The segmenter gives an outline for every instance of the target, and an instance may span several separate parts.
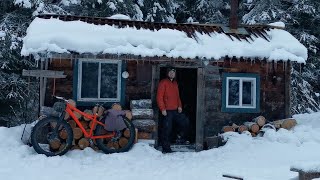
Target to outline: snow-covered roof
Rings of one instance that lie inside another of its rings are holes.
[[[47,52],[64,53],[68,53],[75,52],[79,53],[106,54],[124,54],[139,55],[145,57],[163,56],[176,58],[180,57],[185,58],[202,58],[218,60],[227,56],[231,57],[256,58],[279,61],[280,60],[288,61],[287,60],[305,63],[307,56],[307,49],[299,41],[286,31],[272,26],[248,26],[244,27],[248,35],[240,35],[233,33],[228,33],[224,32],[223,28],[217,25],[185,24],[153,23],[123,20],[88,18],[81,17],[76,20],[65,17],[52,16],[43,18],[36,17],[27,29],[27,34],[23,40],[23,46],[21,54],[25,56],[32,54]]]

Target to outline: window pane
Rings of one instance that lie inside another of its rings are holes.
[[[82,70],[81,89],[81,98],[98,98],[98,73],[99,63],[95,62],[82,62]]]
[[[101,82],[100,97],[103,98],[117,98],[117,93],[118,75],[118,64],[114,64],[102,63],[101,66]]]
[[[229,105],[239,105],[239,80],[234,80],[232,79],[228,81],[229,85],[228,104]]]
[[[253,94],[252,89],[253,91],[252,84],[253,86],[252,82],[248,81],[243,81],[243,85],[242,104],[245,105],[251,105],[252,107],[253,103]]]

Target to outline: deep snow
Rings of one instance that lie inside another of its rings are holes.
[[[92,180],[113,179],[122,180],[134,179],[145,180],[156,179],[167,180],[185,180],[206,179],[219,180],[228,179],[221,177],[224,173],[242,176],[247,180],[291,180],[296,179],[297,173],[289,171],[290,167],[294,165],[310,169],[320,168],[320,153],[317,152],[320,148],[320,113],[295,115],[299,125],[295,127],[291,132],[283,129],[276,132],[271,130],[266,132],[265,137],[253,138],[245,134],[240,135],[235,133],[227,134],[229,139],[226,145],[219,148],[197,153],[193,152],[178,152],[164,155],[160,152],[145,144],[141,143],[136,144],[131,151],[125,153],[108,155],[94,151],[89,148],[82,151],[77,150],[69,152],[65,155],[61,157],[48,157],[36,154],[32,147],[24,145],[20,140],[23,126],[8,128],[0,127],[0,179],[7,180],[56,180],[61,179]],[[311,163],[316,165],[309,168]]]

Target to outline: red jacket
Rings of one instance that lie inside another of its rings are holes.
[[[167,78],[162,80],[161,80],[158,87],[157,96],[157,101],[159,108],[161,111],[166,110],[176,110],[179,108],[177,107],[182,107],[181,101],[180,99],[178,85],[176,81],[172,81]]]

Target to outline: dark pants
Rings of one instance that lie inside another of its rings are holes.
[[[162,137],[161,135],[162,145],[163,149],[169,149],[170,147],[170,139],[172,131],[172,126],[174,125],[177,129],[177,131],[182,138],[186,138],[189,128],[189,120],[187,116],[185,114],[181,113],[180,113],[176,110],[167,110],[167,116],[162,116]]]

